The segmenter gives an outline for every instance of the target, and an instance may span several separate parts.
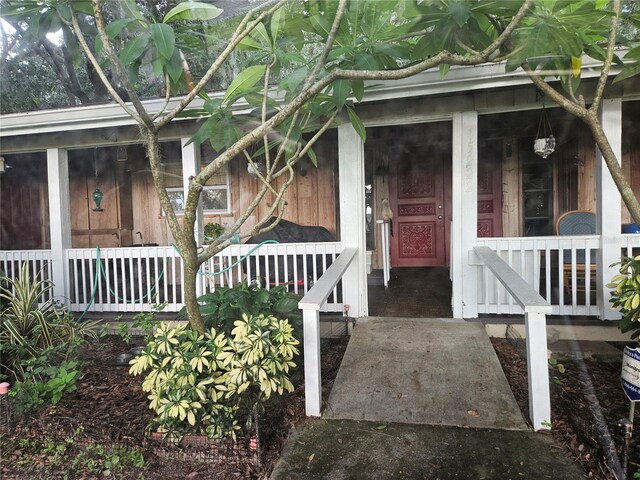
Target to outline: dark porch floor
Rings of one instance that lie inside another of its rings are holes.
[[[442,267],[404,267],[392,269],[388,288],[386,290],[383,284],[381,270],[374,270],[369,277],[369,316],[396,317],[452,318],[451,303],[451,281],[449,277],[449,269]]]

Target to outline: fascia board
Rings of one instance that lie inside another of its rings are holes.
[[[399,80],[369,81],[362,103],[413,97],[496,88],[501,88],[529,83],[527,75],[520,69],[513,72],[506,72],[503,63],[472,66],[453,66],[443,80],[436,68],[408,78]],[[54,110],[19,113],[0,116],[0,138],[14,136],[135,125],[135,121],[116,103],[110,104],[83,106]],[[599,76],[598,61],[584,55],[582,67],[583,78],[591,78]],[[151,99],[142,102],[151,114],[161,111],[165,103],[164,99]],[[249,114],[254,109],[245,102],[239,101],[234,106],[234,115]],[[179,97],[170,100],[165,110],[170,111],[185,97]],[[203,105],[203,100],[196,97],[189,108],[197,108]],[[210,98],[222,98],[223,92],[210,94]],[[188,120],[194,117],[184,117],[177,120]],[[618,69],[612,69],[611,75],[617,73]],[[282,97],[275,99],[281,101]]]

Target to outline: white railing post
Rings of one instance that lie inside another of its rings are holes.
[[[54,285],[53,290],[54,297],[64,303],[68,293],[67,285],[68,281],[68,265],[66,259],[66,250],[71,247],[71,235],[69,189],[68,160],[67,150],[53,148],[47,150],[47,170],[49,214],[51,249],[52,275],[51,279]]]
[[[322,396],[321,381],[320,342],[319,310],[304,308],[303,314],[304,363],[305,395],[305,410],[307,416],[320,416]]]
[[[550,428],[551,415],[547,349],[546,321],[544,312],[530,311],[525,307],[525,328],[526,332],[528,375],[529,412],[534,431]]]
[[[597,228],[597,232],[600,236],[600,247],[597,258],[597,294],[600,318],[604,320],[618,320],[620,316],[619,311],[609,309],[610,291],[605,286],[617,272],[617,268],[609,266],[619,260],[621,253],[622,238],[621,229],[621,199],[620,194],[603,159],[600,151],[596,148]],[[622,102],[620,98],[602,100],[600,115],[602,126],[611,147],[620,162],[622,151]]]
[[[382,220],[377,220],[377,222],[380,226],[381,234],[381,246],[383,265],[383,282],[385,287],[388,287],[388,283],[390,278],[390,261],[389,238],[390,229],[389,226],[389,222]]]

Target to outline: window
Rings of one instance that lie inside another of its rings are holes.
[[[203,190],[201,198],[204,213],[211,213],[222,214],[230,212],[230,195],[228,166],[221,171],[211,177],[207,182]],[[175,212],[178,214],[184,213],[185,201],[182,173],[182,164],[178,162],[169,162],[164,165],[164,172],[166,185],[170,200]],[[202,169],[215,158],[212,151],[202,148]]]

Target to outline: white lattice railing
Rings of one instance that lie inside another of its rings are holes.
[[[630,257],[640,255],[640,234],[622,234],[622,255]]]
[[[581,236],[490,238],[478,238],[477,245],[490,247],[504,260],[552,306],[552,315],[573,315],[598,316],[596,288],[596,254],[599,247],[599,236],[595,235]],[[479,275],[478,302],[478,312],[489,314],[523,314],[522,308],[507,294],[505,289],[485,267],[481,267]]]
[[[52,276],[51,255],[51,250],[12,250],[8,251],[0,251],[0,275],[5,275],[11,278],[20,278],[23,263],[27,263],[27,269],[30,279],[40,278],[42,280],[51,280]],[[44,302],[50,298],[43,298]],[[53,294],[49,290],[48,295]]]
[[[340,242],[329,242],[325,243],[296,243],[264,244],[254,251],[243,261],[238,263],[239,259],[248,254],[257,245],[245,244],[231,245],[204,264],[201,291],[209,291],[218,286],[231,286],[243,280],[256,281],[267,288],[279,285],[287,285],[290,292],[303,295],[317,282],[320,277],[335,260],[341,251]],[[322,311],[335,312],[342,312],[341,289],[337,286]],[[217,276],[210,274],[225,271]]]
[[[166,303],[165,311],[178,311],[184,305],[183,286],[184,281],[182,260],[176,249],[171,246],[161,247],[133,247],[100,249],[100,272],[97,272],[98,249],[68,249],[66,254],[69,270],[69,280],[66,291],[67,304],[72,311],[86,310],[105,312],[135,312],[151,310],[155,304]],[[239,260],[257,246],[248,244],[232,245],[215,255],[202,266],[199,287],[201,293],[209,292],[220,286],[232,286],[244,280],[258,282],[267,289],[277,285],[288,285],[289,291],[302,295],[306,293],[335,259],[340,250],[340,243],[265,244],[256,249],[244,260]],[[340,288],[336,287],[323,311],[342,311]]]
[[[69,270],[66,294],[69,309],[73,311],[83,311],[88,307],[90,311],[111,312],[131,312],[152,310],[154,304],[166,302],[165,311],[178,311],[184,303],[182,290],[183,278],[182,260],[176,250],[170,246],[164,247],[135,247],[99,249],[94,248],[78,249],[67,249],[66,258]],[[98,253],[100,257],[100,272],[97,272]]]

